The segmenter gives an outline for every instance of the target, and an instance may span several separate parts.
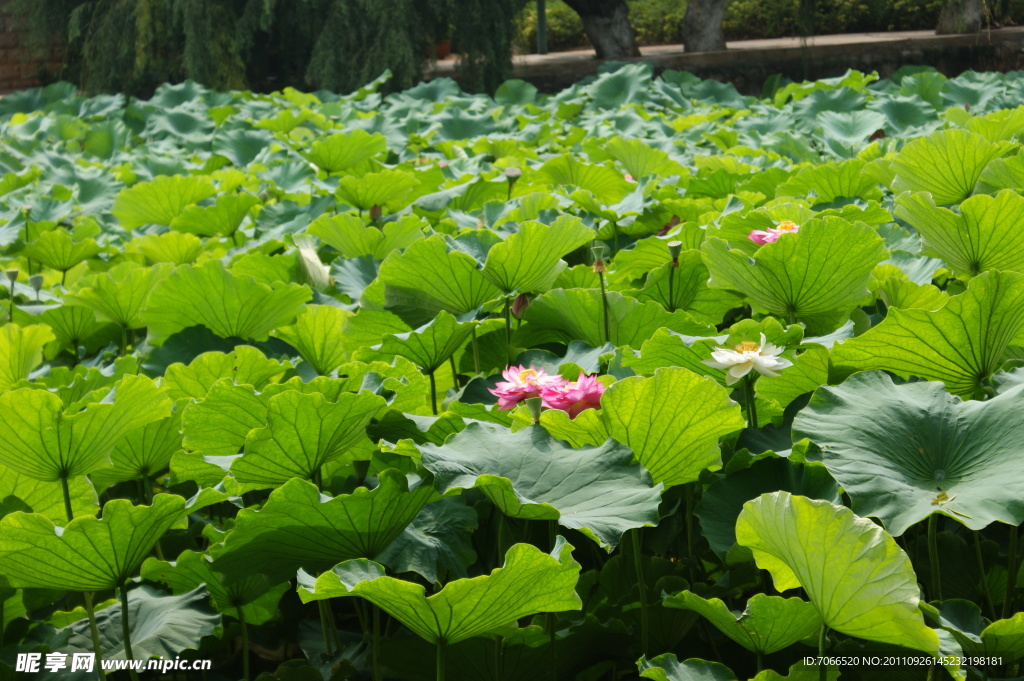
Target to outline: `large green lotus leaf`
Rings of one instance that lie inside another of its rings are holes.
[[[319,139],[313,143],[308,152],[304,153],[304,157],[319,168],[329,173],[339,172],[359,165],[379,154],[387,151],[387,138],[378,133],[371,134],[360,128],[344,133],[337,133]]]
[[[820,681],[821,668],[815,665],[808,665],[801,661],[791,666],[787,675],[783,676],[774,670],[768,669],[761,671],[750,681]],[[827,667],[826,677],[827,681],[836,681],[840,678],[841,668],[835,665]]]
[[[234,583],[225,584],[223,576],[214,571],[210,556],[186,549],[173,563],[151,557],[146,559],[141,568],[141,576],[146,580],[166,584],[176,596],[191,591],[202,585],[206,587],[212,605],[216,610],[238,619],[241,613],[248,625],[260,625],[271,619],[275,614],[279,600],[290,585],[286,582],[274,585],[265,575],[253,573]]]
[[[653,375],[658,368],[683,367],[698,374],[711,376],[724,385],[726,370],[709,368],[703,361],[710,359],[713,349],[725,343],[729,338],[728,334],[707,337],[682,335],[666,328],[659,328],[651,337],[643,342],[638,356],[623,355],[623,366],[631,369],[638,375]]]
[[[30,374],[43,360],[43,347],[56,338],[49,326],[39,324],[22,327],[9,322],[0,328],[0,393],[7,390]]]
[[[489,633],[537,613],[578,610],[583,606],[575,590],[581,566],[572,557],[573,547],[560,536],[550,556],[530,544],[516,544],[507,551],[504,564],[487,575],[451,582],[434,595],[427,597],[422,585],[386,576],[383,566],[366,560],[345,561],[317,578],[303,571],[298,574],[298,593],[303,602],[340,597],[359,596],[375,604],[427,641],[450,644]]]
[[[40,480],[51,481],[87,474],[105,464],[107,456],[120,438],[135,429],[168,416],[172,405],[171,399],[147,377],[130,375],[118,381],[102,403],[90,404],[77,413],[65,414],[61,398],[48,391],[23,388],[0,395],[0,411],[4,416],[0,421],[0,464]]]
[[[227,271],[219,260],[212,260],[199,267],[181,266],[156,286],[143,316],[153,337],[163,338],[195,325],[203,325],[217,335],[226,338],[235,337],[265,341],[272,330],[290,323],[302,312],[311,295],[310,289],[294,283],[272,287],[258,283],[251,278],[237,276]]]
[[[799,598],[785,598],[759,593],[754,595],[741,613],[732,612],[723,601],[717,598],[705,599],[689,591],[685,591],[664,597],[665,606],[690,610],[698,613],[707,619],[724,634],[750,651],[768,654],[781,650],[817,633],[821,627],[821,618],[816,607],[812,604]]]
[[[476,562],[477,554],[473,549],[471,536],[478,526],[477,513],[461,499],[452,497],[441,499],[427,504],[403,531],[396,540],[379,554],[376,559],[395,573],[416,572],[432,583],[439,585],[451,579],[468,577],[466,568]]]
[[[230,237],[234,235],[251,209],[259,203],[259,199],[249,194],[226,194],[217,198],[213,204],[208,206],[192,205],[187,207],[169,223],[172,229],[202,237]]]
[[[1023,385],[988,400],[966,402],[945,392],[940,382],[921,382],[896,386],[888,375],[874,371],[855,374],[839,386],[818,388],[809,405],[799,412],[793,424],[793,438],[808,438],[822,449],[822,461],[851,498],[857,514],[879,518],[891,534],[900,536],[912,525],[935,513],[943,513],[977,531],[996,521],[1014,525],[1024,522],[1024,465],[1019,454],[1024,444],[1024,421],[1017,418]]]
[[[61,530],[43,515],[15,512],[0,519],[0,571],[14,587],[79,591],[100,591],[122,586],[131,577],[162,535],[170,529],[185,529],[188,515],[207,505],[225,499],[224,495],[206,489],[191,500],[169,494],[156,494],[151,506],[134,506],[126,499],[112,499],[104,505],[102,518],[84,517],[74,519]]]
[[[616,169],[609,166],[583,163],[569,153],[549,159],[539,170],[552,185],[572,187],[589,191],[603,204],[608,205],[621,201],[633,188]]]
[[[205,588],[199,587],[180,595],[167,595],[154,588],[144,585],[130,591],[127,597],[133,659],[142,660],[155,656],[165,659],[174,659],[186,650],[199,650],[204,637],[212,636],[221,626],[221,616],[206,607],[207,595]],[[125,643],[123,639],[121,622],[122,612],[120,607],[113,605],[96,611],[96,621],[99,632],[103,660],[125,660]],[[59,649],[66,653],[94,651],[88,619],[83,619],[71,625],[67,648]]]
[[[693,658],[680,662],[674,653],[667,653],[648,660],[643,656],[637,663],[641,678],[657,681],[737,681],[736,675],[727,667],[721,663],[707,661],[697,658]]]
[[[206,397],[214,383],[222,378],[230,378],[236,383],[250,385],[259,390],[285,373],[291,366],[289,362],[281,362],[267,358],[259,349],[249,346],[237,346],[231,353],[207,352],[198,356],[187,365],[176,363],[167,368],[164,378],[164,384],[171,399],[191,398],[201,400]]]
[[[1005,108],[997,110],[984,116],[973,116],[967,123],[967,129],[982,136],[992,142],[1015,139],[1024,129],[1024,107],[1019,107],[1012,109]]]
[[[867,287],[872,269],[888,256],[883,240],[873,229],[861,223],[853,224],[841,218],[828,217],[803,224],[799,233],[782,235],[777,242],[766,244],[756,251],[753,264],[745,253],[728,249],[727,243],[720,239],[708,239],[702,246],[711,276],[711,286],[741,291],[751,303],[777,316],[804,321],[812,333],[827,333],[834,330],[856,305],[869,294]]]
[[[919,587],[909,559],[892,537],[868,519],[858,517],[849,509],[824,501],[817,501],[783,491],[763,495],[745,504],[737,521],[736,532],[738,543],[751,549],[758,567],[769,571],[779,592],[802,587],[828,627],[846,635],[938,654],[939,639],[935,631],[926,626],[919,608]]]
[[[76,241],[70,232],[64,229],[58,228],[43,233],[33,240],[26,248],[24,252],[25,256],[41,263],[47,267],[62,272],[66,272],[78,264],[93,257],[101,251],[100,246],[92,239]]]
[[[396,212],[411,201],[413,189],[421,183],[413,173],[401,170],[386,169],[376,173],[368,173],[360,177],[350,176],[342,177],[335,192],[341,201],[362,211],[366,211],[378,205],[385,214]]]
[[[930,604],[922,607],[925,613],[933,622],[952,634],[960,645],[965,655],[977,657],[1002,657],[1003,664],[1010,664],[1024,657],[1024,613],[1017,613],[1010,618],[998,620],[987,625],[979,606],[971,601],[959,599],[952,599],[941,602],[937,607]]]
[[[677,268],[670,263],[666,263],[648,273],[643,289],[635,295],[639,300],[654,300],[670,311],[681,310],[687,312],[697,321],[709,324],[720,324],[727,311],[742,305],[742,298],[733,292],[708,286],[709,273],[699,250],[688,250],[680,254]]]
[[[804,167],[777,188],[776,195],[811,199],[814,204],[830,203],[840,198],[881,199],[882,195],[877,181],[864,171],[867,162],[858,158],[843,162]]]
[[[898,198],[895,215],[915,228],[924,240],[924,254],[940,258],[951,266],[954,272],[961,275],[974,276],[988,270],[1024,272],[1024,234],[1017,227],[1024,219],[1024,198],[1014,191],[1006,189],[993,196],[981,194],[967,199],[961,204],[959,214],[945,208],[936,207],[928,193],[904,194]]]
[[[308,305],[298,317],[293,325],[280,328],[273,332],[274,336],[288,343],[298,351],[301,357],[321,375],[327,375],[346,360],[350,351],[340,340],[347,320],[354,315],[352,312],[329,305]]]
[[[1004,153],[1004,145],[989,142],[980,135],[961,129],[948,129],[915,139],[907,144],[896,157],[892,166],[897,175],[892,184],[892,191],[898,194],[906,190],[930,192],[936,204],[945,205],[958,203],[969,196],[987,164]]]
[[[670,236],[653,236],[641,239],[627,249],[620,250],[615,254],[612,268],[606,275],[613,284],[621,283],[625,285],[670,262],[671,256],[667,243],[674,240],[683,241],[683,251],[699,249],[707,233],[692,223],[686,223],[682,233],[677,232]]]
[[[15,498],[31,512],[40,514],[57,523],[64,523],[67,517],[61,487],[17,472],[4,466],[0,466],[0,504],[4,504]],[[95,489],[86,477],[81,476],[69,480],[69,491],[71,496],[72,510],[75,517],[95,515],[99,511],[98,497]]]
[[[976,192],[994,193],[1002,189],[1024,190],[1024,154],[1019,153],[1013,156],[995,159],[988,164],[979,179],[975,189]]]
[[[96,336],[104,327],[104,323],[98,322],[95,311],[86,307],[70,305],[63,305],[47,310],[40,315],[40,320],[51,328],[62,348],[73,352],[79,344]]]
[[[170,463],[172,457],[182,449],[181,412],[180,410],[167,417],[147,424],[130,432],[120,439],[110,454],[111,466],[95,470],[89,475],[93,482],[102,489],[117,482],[140,479],[146,479],[166,469]]]
[[[440,234],[416,241],[403,252],[393,252],[381,263],[378,278],[384,285],[389,306],[418,306],[430,313],[441,310],[461,314],[474,310],[487,301],[497,297],[501,292],[480,271],[478,262],[470,255],[457,249]]]
[[[324,465],[342,456],[359,443],[367,440],[366,427],[371,420],[387,408],[383,398],[368,391],[340,394],[336,402],[329,402],[319,393],[303,394],[296,391],[287,391],[271,397],[267,402],[266,427],[252,430],[246,436],[244,454],[232,462],[231,473],[239,482],[258,484],[271,487],[282,484],[292,478],[313,479]]]
[[[816,215],[807,202],[794,199],[786,202],[776,201],[772,205],[758,208],[750,211],[737,211],[722,215],[717,224],[710,224],[707,229],[707,235],[720,237],[728,242],[731,248],[742,251],[751,257],[762,247],[747,237],[754,230],[765,230],[777,228],[779,223],[787,220],[801,226],[811,221]]]
[[[222,547],[214,553],[214,570],[223,573],[229,581],[241,580],[254,572],[264,573],[273,581],[290,579],[299,567],[319,573],[342,561],[358,558],[373,558],[395,540],[434,494],[431,484],[421,483],[411,489],[407,477],[392,469],[381,472],[378,485],[375,489],[357,488],[353,493],[332,498],[321,494],[314,484],[294,478],[272,492],[261,510],[244,509],[237,514],[235,529],[228,534]]]
[[[425,238],[424,231],[425,224],[421,218],[412,215],[404,216],[399,220],[388,222],[381,228],[366,225],[364,219],[350,213],[323,215],[310,224],[306,232],[319,238],[325,244],[339,251],[343,258],[349,259],[372,255],[375,260],[382,260],[394,250],[403,250],[416,241]]]
[[[127,262],[116,266],[107,272],[86,279],[83,286],[65,296],[65,304],[83,306],[91,309],[100,321],[110,321],[128,329],[137,329],[146,325],[142,313],[154,290],[158,284],[171,274],[173,267],[169,264],[160,264],[149,267],[141,267],[133,263]]]
[[[739,405],[729,399],[727,391],[712,380],[682,368],[662,368],[649,378],[631,377],[614,383],[603,395],[601,402],[611,436],[631,448],[641,464],[650,471],[655,481],[664,483],[667,487],[695,481],[704,469],[721,465],[719,438],[742,429],[745,424]]]
[[[836,345],[831,352],[833,366],[861,370],[883,369],[904,377],[915,376],[931,380],[941,380],[949,392],[969,399],[982,389],[983,384],[1001,365],[1006,350],[1024,327],[1024,274],[987,272],[971,280],[965,293],[950,297],[945,307],[935,311],[891,308],[883,321],[860,336]]]
[[[190,205],[211,197],[217,192],[208,178],[199,176],[173,175],[161,175],[148,182],[141,182],[120,192],[114,200],[112,212],[123,228],[129,231],[149,224],[168,225]]]
[[[755,393],[759,398],[777,403],[783,409],[800,396],[813,391],[820,386],[828,383],[829,352],[824,346],[812,345],[797,356],[792,366],[774,377],[762,377],[755,383]]]
[[[203,243],[200,238],[192,234],[174,231],[170,231],[163,234],[148,234],[133,240],[129,245],[129,249],[133,249],[154,263],[170,263],[174,265],[193,263],[203,250]]]
[[[412,361],[426,373],[432,373],[469,340],[476,322],[460,322],[450,314],[441,310],[431,322],[415,330],[399,334],[385,334],[381,343],[373,348],[385,353],[402,356]]]
[[[658,524],[661,485],[653,486],[649,474],[633,461],[633,452],[610,439],[599,446],[571,447],[553,438],[544,428],[535,426],[514,432],[497,425],[471,423],[465,430],[452,436],[442,445],[424,444],[419,446],[423,465],[434,474],[436,488],[445,493],[458,489],[479,488],[506,516],[542,520],[556,520],[565,527],[580,530],[611,552],[625,532],[631,529]]]
[[[672,159],[662,150],[653,148],[642,139],[630,139],[616,136],[604,142],[600,147],[600,151],[620,163],[629,175],[638,180],[656,174],[661,176],[678,175],[684,175],[685,171],[679,162]]]
[[[266,401],[249,385],[236,385],[229,377],[214,382],[203,400],[186,406],[182,415],[183,444],[186,449],[200,452],[209,457],[232,456],[240,452],[250,431],[265,426],[267,419]]]
[[[590,242],[594,237],[593,231],[582,224],[581,218],[562,215],[550,225],[532,221],[521,224],[519,230],[490,249],[482,272],[485,277],[504,292],[538,292],[547,290],[566,265],[561,259],[565,255]]]
[[[536,298],[527,309],[522,329],[518,330],[513,339],[516,343],[522,341],[523,346],[534,346],[552,342],[565,343],[578,339],[596,348],[609,342],[616,346],[627,345],[638,346],[663,327],[676,332],[697,335],[712,335],[715,328],[697,322],[687,313],[680,311],[671,313],[654,301],[643,303],[613,291],[607,292],[609,337],[605,339],[601,292],[597,289],[555,289]]]
[[[755,499],[764,493],[782,490],[810,498],[822,499],[839,504],[842,500],[838,486],[822,464],[800,464],[781,458],[771,458],[754,462],[749,468],[732,473],[710,485],[704,492],[695,512],[700,521],[701,531],[713,551],[724,559],[736,543],[735,527],[737,518],[746,502]]]

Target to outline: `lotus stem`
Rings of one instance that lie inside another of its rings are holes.
[[[127,581],[120,586],[121,617],[122,633],[126,660],[134,660],[134,655],[131,645],[130,632],[130,627],[128,603]],[[129,667],[129,671],[132,681],[139,681],[138,675],[134,668]]]
[[[449,362],[455,388],[460,388],[460,383],[458,377],[457,367],[455,362],[454,355],[449,357]]]
[[[438,415],[437,400],[437,395],[436,380],[434,371],[427,372],[430,386],[430,393],[432,412],[434,415]]]
[[[127,327],[123,325],[121,327],[121,339],[120,354],[123,356],[127,354],[127,348],[128,344],[127,337]]]
[[[827,627],[823,624],[820,631],[819,636],[818,654],[819,658],[819,681],[827,681],[827,669],[828,665],[824,663],[823,657],[824,659],[827,643]]]
[[[250,675],[250,646],[248,629],[242,606],[238,605],[236,608],[240,625],[242,638],[242,647],[243,681],[249,681]]]
[[[548,613],[547,618],[547,626],[550,638],[551,670],[551,677],[552,681],[558,681],[557,664],[558,660],[557,653],[556,640],[557,616],[553,613]],[[553,553],[557,540],[557,526],[555,520],[549,520],[548,525],[549,543],[550,549]]]
[[[511,335],[512,331],[511,322],[511,307],[509,297],[509,295],[505,295],[503,300],[504,304],[505,333],[506,341],[506,346],[511,346]]]
[[[380,661],[380,650],[381,624],[380,609],[376,604],[372,604],[372,625],[373,629],[372,636],[372,661],[373,677],[374,681],[382,681],[382,675]]]
[[[981,578],[981,584],[983,593],[988,610],[990,619],[994,621],[997,619],[996,612],[992,599],[986,575],[986,572],[979,533],[973,531],[975,553]]]
[[[84,592],[83,596],[89,624],[91,638],[95,655],[96,670],[101,681],[105,681],[106,677],[102,662],[102,653],[100,637],[95,615],[92,592]],[[0,617],[0,622],[2,622],[2,617]]]
[[[65,511],[68,523],[70,523],[74,518],[74,516],[69,486],[69,481],[66,474],[60,477]]]
[[[667,308],[669,312],[675,312],[674,295],[674,278],[675,266],[673,265],[669,267],[668,282],[668,293]]]
[[[749,373],[744,379],[744,398],[746,403],[749,426],[754,429],[758,428],[758,421],[756,407],[756,399],[754,391],[754,384],[755,380]]]
[[[610,333],[609,313],[606,288],[604,276],[603,272],[598,272],[602,302],[602,309],[604,340],[605,343],[611,342]]]
[[[333,656],[333,651],[329,629],[329,618],[327,612],[327,605],[325,601],[321,600],[318,603],[318,608],[320,617],[323,636],[326,655],[329,657]]]
[[[480,362],[478,342],[476,332],[476,325],[475,322],[471,329],[471,342],[473,355],[474,369],[475,375],[479,375],[481,371],[480,366]]]
[[[634,562],[640,599],[641,611],[641,653],[646,656],[648,653],[648,617],[646,595],[646,585],[643,570],[641,548],[640,534],[639,529],[635,529],[632,533],[632,545],[634,556]]]
[[[694,582],[696,564],[694,552],[693,533],[693,487],[700,483],[695,483],[684,485],[685,505],[685,529],[687,549],[687,557],[689,565],[689,575],[691,586]]]
[[[436,672],[435,681],[445,681],[445,651],[446,643],[443,639],[439,639],[436,645]]]
[[[756,670],[758,674],[763,670],[764,662],[764,654],[763,650],[758,649],[756,652]]]
[[[1008,565],[1008,572],[1002,612],[1002,619],[1009,618],[1013,612],[1013,606],[1016,578],[1019,569],[1018,560],[1018,538],[1017,536],[1018,530],[1017,526],[1010,526]]]
[[[933,513],[929,517],[927,529],[927,536],[929,560],[931,572],[932,590],[932,598],[939,601],[943,600],[942,593],[940,568],[938,551],[937,536],[938,514]]]
[[[494,641],[494,662],[495,668],[494,677],[496,681],[504,681],[503,666],[503,638],[500,636],[495,636]]]

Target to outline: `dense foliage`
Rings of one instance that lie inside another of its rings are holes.
[[[400,89],[418,82],[437,42],[457,35],[462,55],[460,82],[469,89],[493,91],[510,72],[514,14],[520,0],[197,0],[14,0],[13,8],[31,20],[40,43],[48,46],[54,38],[66,42],[64,77],[89,92],[121,92],[148,97],[159,84],[192,79],[213,88],[267,91],[289,85],[305,89],[354,90],[387,69],[394,75],[389,87]]]
[[[742,96],[730,85],[631,64],[549,98],[514,80],[489,99],[440,80],[382,97],[380,79],[350,95],[215,92],[193,82],[162,86],[150,100],[79,96],[65,84],[0,99],[0,287],[0,676],[10,678],[15,653],[96,650],[107,658],[162,656],[215,660],[207,679],[594,679],[896,679],[1017,677],[1024,652],[1024,614],[1019,612],[1024,373],[1024,173],[1023,74],[968,74],[950,80],[929,69],[903,69],[891,82],[853,71],[832,80],[783,85],[768,100]],[[807,665],[807,655],[900,655],[928,661],[940,653],[942,666]]]

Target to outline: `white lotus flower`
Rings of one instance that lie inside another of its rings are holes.
[[[712,351],[712,359],[704,360],[704,364],[717,369],[727,369],[726,384],[731,385],[748,374],[752,369],[764,376],[773,377],[778,376],[780,371],[792,365],[792,362],[779,356],[785,349],[766,342],[765,334],[761,333],[759,344],[752,341],[745,341],[739,344],[733,349],[718,347]]]

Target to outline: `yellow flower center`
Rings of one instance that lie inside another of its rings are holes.
[[[798,229],[799,225],[789,220],[783,220],[778,224],[777,229],[783,231],[793,231]]]
[[[537,378],[537,374],[535,370],[531,369],[527,369],[522,371],[518,375],[519,381],[525,383],[535,380]]]
[[[736,348],[737,352],[755,352],[759,350],[760,346],[756,342],[750,341],[744,341],[737,345]]]

